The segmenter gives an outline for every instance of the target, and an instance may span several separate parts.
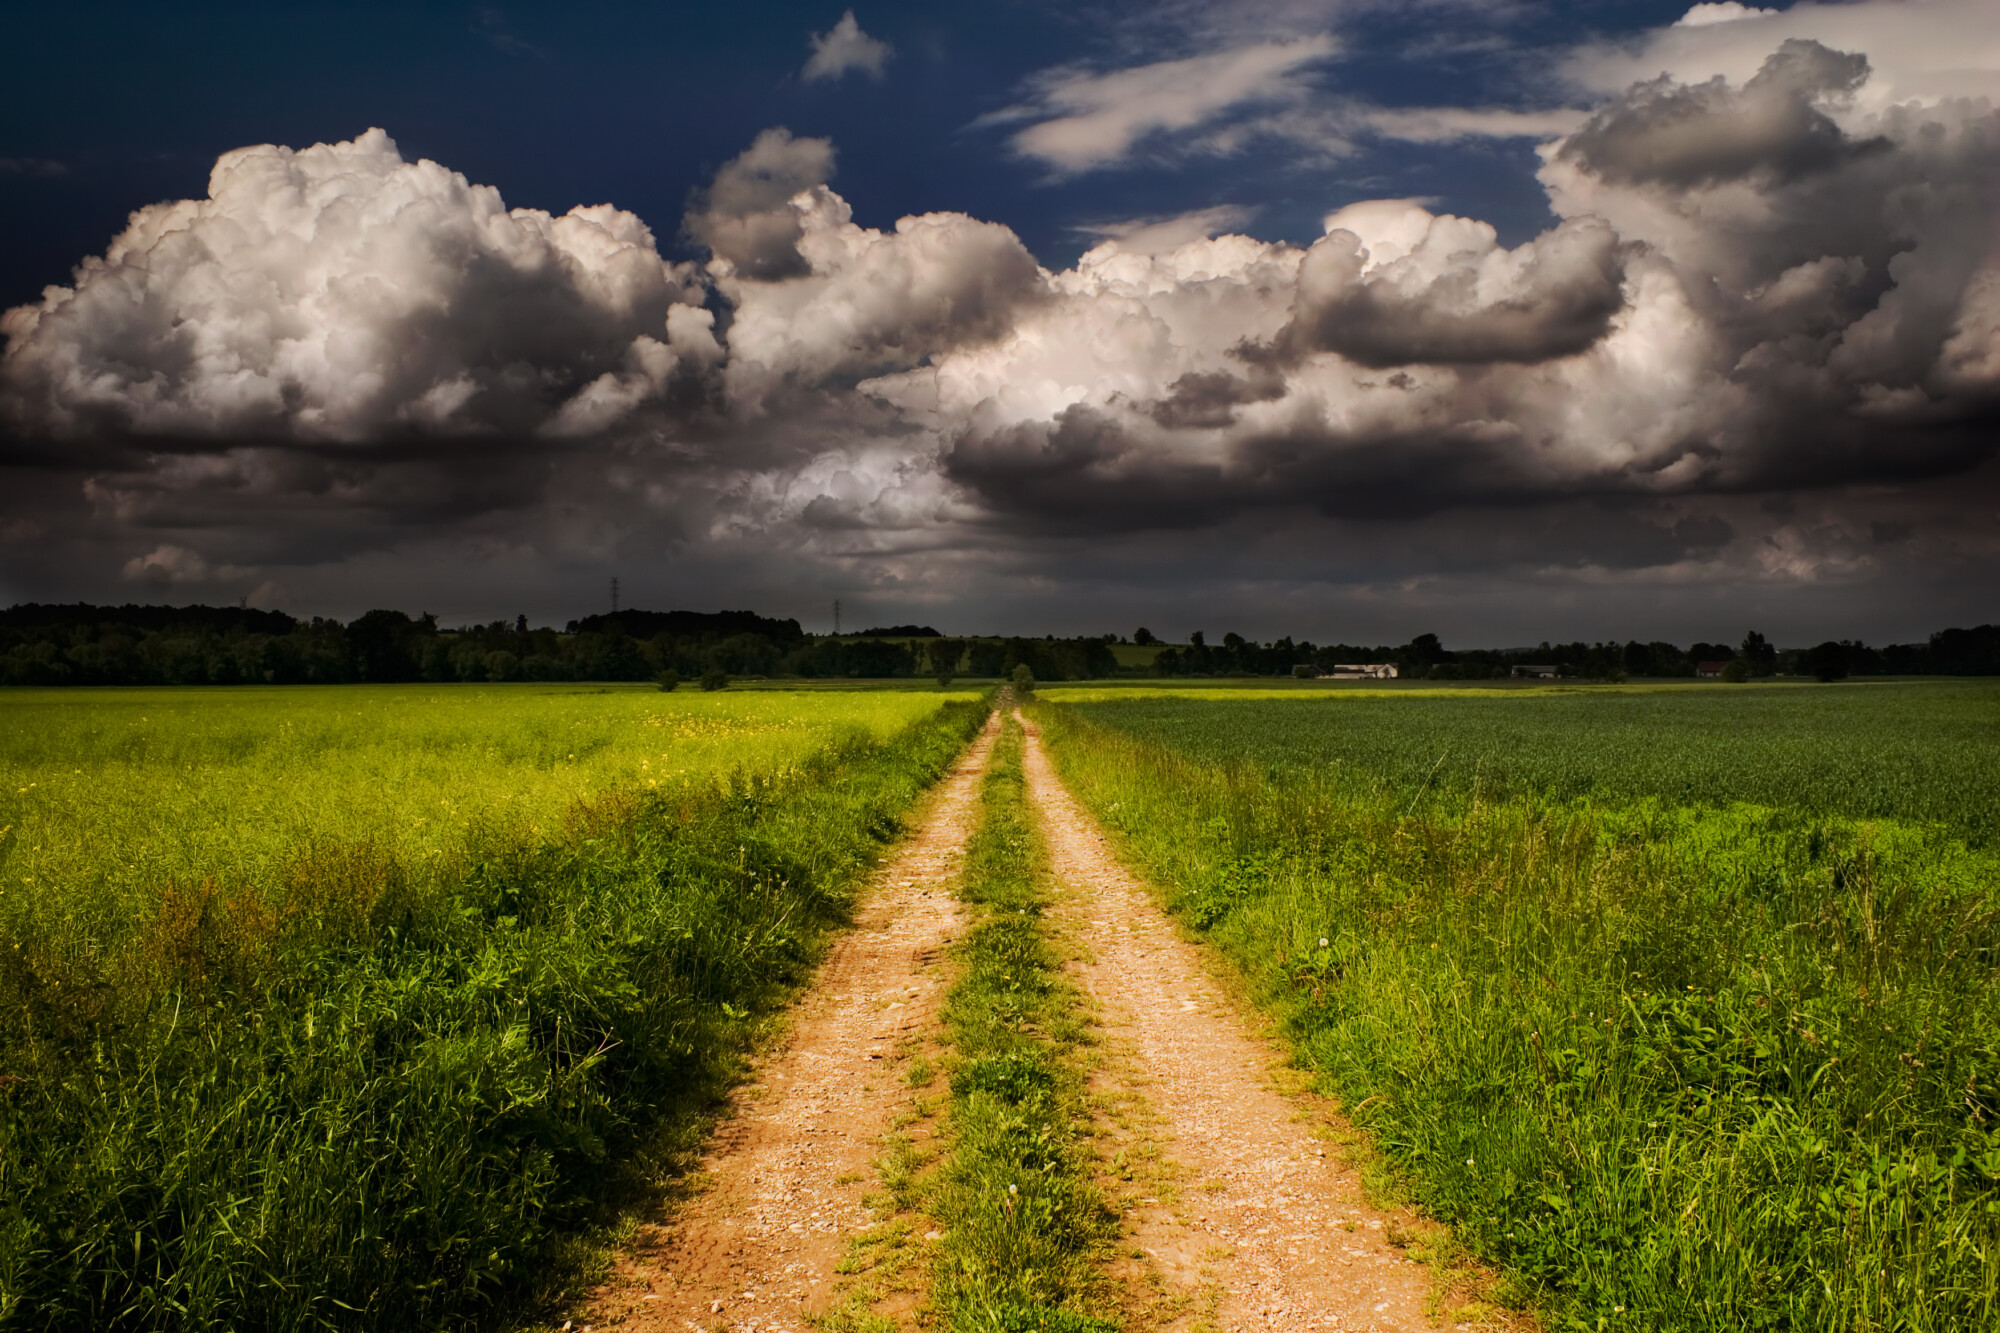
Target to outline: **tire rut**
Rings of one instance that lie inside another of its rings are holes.
[[[949,979],[940,965],[962,919],[951,885],[977,817],[980,780],[1004,715],[996,710],[984,731],[936,791],[916,832],[876,874],[862,897],[854,929],[838,938],[794,1018],[791,1034],[738,1093],[736,1115],[720,1124],[702,1164],[708,1187],[664,1218],[644,1224],[572,1324],[646,1330],[736,1328],[774,1333],[805,1329],[838,1298],[836,1268],[852,1239],[879,1220],[863,1198],[880,1188],[873,1164],[909,1095],[900,1078],[914,1040],[933,1032]]]
[[[1104,1053],[1091,1090],[1108,1123],[1100,1125],[1101,1140],[1133,1187],[1109,1181],[1127,1228],[1112,1273],[1128,1294],[1133,1326],[1238,1330],[1333,1329],[1406,1333],[1435,1327],[1432,1276],[1389,1241],[1420,1222],[1410,1213],[1386,1213],[1367,1204],[1357,1169],[1328,1154],[1300,1106],[1277,1087],[1271,1071],[1288,1063],[1284,1053],[1252,1033],[1207,968],[1202,949],[1181,937],[1142,884],[1115,858],[1099,825],[1063,787],[1043,749],[1039,729],[1026,720],[1025,772],[1065,897],[1061,914],[1081,956],[1075,975],[1100,1008]]]

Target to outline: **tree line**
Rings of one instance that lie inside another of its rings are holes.
[[[1261,644],[1230,632],[1213,645],[1198,631],[1185,646],[1164,645],[1143,627],[1131,636],[951,638],[925,626],[897,626],[844,637],[807,635],[796,622],[748,612],[629,611],[570,620],[563,631],[529,627],[525,617],[444,630],[433,616],[375,609],[349,622],[246,608],[21,604],[0,612],[0,685],[264,684],[531,681],[715,680],[746,676],[814,678],[1009,677],[1022,665],[1039,681],[1079,680],[1130,674],[1173,676],[1317,676],[1349,663],[1393,663],[1404,678],[1467,680],[1504,677],[1525,666],[1551,667],[1564,678],[1692,677],[1702,663],[1720,663],[1730,676],[2000,675],[2000,626],[1941,630],[1922,643],[1872,647],[1855,640],[1829,641],[1810,648],[1779,649],[1753,631],[1739,643],[1573,642],[1506,650],[1446,649],[1433,633],[1400,645],[1315,644],[1286,637]],[[1112,646],[1120,641],[1159,648],[1152,666],[1121,669]]]
[[[1116,659],[1103,639],[949,640],[930,630],[923,642],[808,636],[794,619],[772,619],[749,612],[627,611],[569,621],[564,630],[530,628],[525,617],[444,630],[434,616],[375,609],[349,622],[240,607],[47,605],[30,603],[0,611],[0,685],[183,685],[450,682],[707,680],[749,676],[893,678],[919,676],[1003,676],[1024,663],[1039,680],[1079,679],[1115,674]]]
[[[1231,632],[1212,646],[1198,630],[1185,648],[1162,648],[1152,669],[1160,675],[1320,675],[1342,664],[1383,663],[1396,665],[1400,677],[1441,680],[1503,679],[1526,667],[1553,667],[1559,677],[1603,680],[1694,677],[1702,664],[1718,664],[1727,676],[1746,679],[1782,675],[1832,679],[1869,675],[2000,675],[2000,626],[1984,625],[1971,629],[1952,628],[1933,633],[1926,642],[1874,648],[1855,640],[1827,641],[1809,648],[1779,649],[1754,630],[1737,645],[1697,641],[1685,648],[1663,641],[1541,643],[1531,648],[1446,650],[1435,634],[1423,634],[1400,646],[1321,645],[1284,638],[1260,645]],[[1132,642],[1157,642],[1142,628]]]

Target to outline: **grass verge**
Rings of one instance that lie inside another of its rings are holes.
[[[982,792],[982,822],[968,849],[960,896],[977,912],[977,922],[956,950],[963,975],[945,1002],[943,1018],[954,1053],[947,1107],[952,1149],[935,1173],[928,1204],[944,1232],[935,1256],[933,1302],[955,1333],[1095,1333],[1115,1327],[1095,1313],[1102,1301],[1098,1264],[1116,1232],[1115,1221],[1092,1181],[1092,1158],[1080,1140],[1090,1116],[1077,1056],[1088,1035],[1078,992],[1063,978],[1044,914],[1054,895],[1045,850],[1033,822],[1021,767],[1022,732],[1011,719],[992,753]]]
[[[473,834],[442,864],[415,866],[367,842],[307,847],[275,886],[171,885],[137,936],[142,953],[50,952],[0,929],[0,1328],[103,1330],[212,1327],[392,1329],[503,1326],[575,1272],[576,1237],[631,1180],[633,1150],[700,1121],[769,1014],[807,977],[828,933],[845,921],[854,888],[920,792],[940,775],[985,721],[985,704],[953,703],[883,743],[854,736],[779,774],[672,783],[578,801],[552,833]]]

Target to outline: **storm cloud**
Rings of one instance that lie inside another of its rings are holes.
[[[422,515],[431,536],[480,533],[495,514],[524,515],[525,539],[560,546],[592,522],[696,550],[764,549],[822,561],[888,560],[920,587],[927,551],[1018,550],[1033,542],[1230,530],[1266,514],[1288,526],[1600,504],[1653,507],[1630,547],[1641,562],[1766,561],[1818,547],[1754,500],[1782,489],[1893,485],[1985,468],[2000,435],[2000,117],[1989,102],[1898,86],[1899,101],[1872,99],[1868,53],[1775,34],[1745,75],[1629,81],[1543,147],[1540,177],[1556,222],[1511,248],[1491,225],[1408,198],[1334,208],[1310,245],[1124,226],[1064,270],[1044,268],[1007,226],[944,210],[865,227],[833,186],[834,144],[771,127],[692,196],[680,229],[706,259],[672,263],[639,218],[606,203],[551,217],[429,161],[407,162],[379,129],[342,144],[243,148],[217,161],[207,198],[154,205],[38,304],[7,311],[0,391],[8,464],[20,475],[71,475],[95,523],[120,533],[128,578],[180,586],[258,570],[285,544],[260,521],[300,534],[343,531],[345,559]],[[1161,126],[1201,121],[1161,84],[1070,71],[1048,76],[1016,147],[1063,169],[1128,152]],[[1240,97],[1292,96],[1294,71],[1332,48],[1278,45]],[[1908,518],[1857,516],[1853,560],[1915,545]],[[1689,28],[1702,35],[1776,21],[1748,10]]]

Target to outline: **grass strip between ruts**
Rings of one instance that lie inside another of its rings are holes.
[[[969,849],[960,891],[976,922],[956,949],[963,975],[945,1001],[944,1022],[954,1053],[948,1105],[952,1150],[932,1181],[931,1211],[945,1230],[936,1255],[934,1300],[948,1327],[961,1333],[1022,1333],[1034,1329],[1084,1333],[1116,1327],[1092,1312],[1102,1303],[1096,1262],[1115,1233],[1115,1222],[1091,1179],[1091,1161],[1079,1138],[1089,1120],[1077,1057],[1089,1034],[1078,991],[1064,978],[1044,913],[1054,894],[1045,847],[1032,819],[1022,773],[1022,729],[1010,719],[992,755],[982,792],[983,819]]]

